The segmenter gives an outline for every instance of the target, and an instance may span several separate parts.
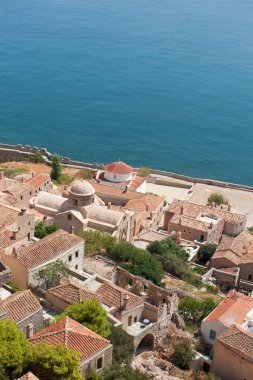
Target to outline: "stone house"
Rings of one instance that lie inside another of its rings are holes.
[[[219,336],[217,340],[214,349],[211,370],[214,374],[222,380],[236,380],[240,379],[245,380],[251,380],[253,372],[253,335],[252,330],[247,329],[243,329],[237,326],[233,325]]]
[[[213,242],[219,243],[222,234],[237,234],[246,229],[246,215],[231,212],[230,207],[227,210],[216,207],[214,203],[210,206],[195,204],[188,201],[174,200],[165,212],[164,221],[164,230],[170,233],[175,232],[180,232],[183,239],[193,241],[200,243]]]
[[[65,318],[41,330],[33,335],[29,340],[32,345],[40,344],[44,342],[53,345],[63,345],[70,349],[77,351],[80,355],[80,374],[84,377],[90,369],[94,369],[95,371],[99,372],[112,364],[112,356],[113,348],[110,342],[106,339],[68,317]]]
[[[95,175],[95,179],[97,182],[108,186],[115,187],[126,190],[126,189],[133,190],[137,192],[146,193],[146,182],[147,178],[145,177],[138,176],[137,172],[134,171],[132,167],[123,162],[118,161],[108,164],[104,166],[104,170],[97,171]]]
[[[74,227],[76,231],[83,231],[88,229],[101,230],[106,232],[116,237],[120,240],[130,240],[130,227],[132,214],[128,211],[121,212],[121,211],[110,210],[104,203],[95,193],[95,189],[89,182],[82,180],[77,180],[70,188],[65,190],[63,197],[45,192],[40,192],[38,196],[31,200],[31,206],[37,211],[49,217],[53,218],[55,223],[61,228],[69,232]]]
[[[23,288],[28,288],[28,286],[38,286],[38,282],[34,277],[35,274],[57,260],[61,260],[69,265],[70,270],[75,271],[81,271],[83,268],[84,246],[83,240],[75,235],[62,230],[58,230],[42,239],[25,246],[22,246],[14,250],[10,253],[2,253],[2,258],[5,264],[11,269],[13,281]],[[40,287],[44,285],[40,283]]]
[[[241,293],[237,293],[233,291],[231,291],[225,300],[224,300],[205,318],[203,320],[201,324],[201,331],[203,339],[206,344],[212,348],[220,334],[221,334],[233,325],[240,327],[244,327],[247,320],[252,320],[253,316],[253,298],[245,296]]]
[[[249,246],[246,254],[242,257],[238,266],[239,268],[237,278],[237,282],[236,284],[239,289],[242,289],[246,291],[251,292],[253,291],[253,242],[251,242]]]
[[[29,202],[31,198],[35,196],[35,190],[33,186],[29,184],[7,178],[1,172],[0,181],[0,202],[9,205],[22,208],[26,208],[29,207]]]
[[[41,191],[50,191],[52,188],[52,183],[50,175],[46,173],[40,173],[36,174],[32,173],[31,178],[30,178],[26,180],[21,180],[24,182],[30,185],[35,189],[34,194],[36,195]]]
[[[29,337],[30,331],[31,328],[36,330],[42,325],[43,321],[43,308],[29,289],[24,291],[19,291],[0,301],[0,319],[7,318],[11,320],[16,323],[21,331]]]

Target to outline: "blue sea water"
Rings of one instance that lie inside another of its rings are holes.
[[[183,173],[188,175],[213,178],[253,185],[253,0],[90,0],[0,0],[0,141],[4,143],[21,143],[47,147],[51,151],[80,160],[92,162],[107,162],[120,159],[134,165],[141,165]]]

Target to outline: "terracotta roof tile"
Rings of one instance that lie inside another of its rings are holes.
[[[118,312],[122,310],[124,304],[124,300],[125,296],[129,297],[128,301],[128,305],[126,310],[130,310],[135,307],[142,304],[144,300],[140,297],[114,284],[106,282],[105,282],[100,285],[100,286],[96,291],[96,295],[100,297],[103,303],[108,306],[111,307],[113,306],[117,308]]]
[[[16,198],[17,198],[23,193],[32,190],[33,188],[31,185],[17,181],[9,179],[4,179],[0,180],[0,191],[8,193]]]
[[[10,246],[26,237],[26,234],[24,233],[18,232],[16,235],[15,241],[13,238],[13,232],[9,230],[5,229],[4,229],[0,231],[0,248],[4,248],[3,249]]]
[[[9,206],[1,204],[0,205],[0,230],[2,227],[9,226],[18,221],[20,210],[16,208]]]
[[[75,304],[84,302],[85,300],[96,299],[97,299],[97,297],[94,293],[84,286],[83,286],[76,281],[70,279],[66,279],[61,281],[61,282],[58,286],[48,289],[48,293],[64,301],[69,304]]]
[[[57,231],[46,237],[27,246],[23,246],[17,249],[16,252],[18,260],[28,269],[32,269],[42,264],[64,252],[69,249],[83,242],[83,240],[77,236],[62,230],[57,230]]]
[[[162,197],[151,194],[142,194],[142,196],[135,199],[130,200],[126,203],[125,208],[136,211],[147,211],[148,206],[150,209],[150,211],[155,211],[162,203],[163,205],[164,200]]]
[[[18,380],[41,380],[35,376],[32,372],[28,372],[28,373],[17,379]]]
[[[216,217],[223,218],[226,222],[235,223],[239,222],[245,219],[247,215],[232,212],[215,207],[213,208],[210,206],[201,205],[197,204],[187,201],[183,201],[175,199],[170,205],[168,209],[167,210],[176,214],[180,214],[181,212],[181,208],[183,205],[183,214],[187,216],[189,216],[195,218],[201,213],[207,213],[205,214],[215,215]]]
[[[50,178],[49,174],[39,173],[37,174],[26,181],[26,183],[27,183],[35,188],[37,188],[44,184],[44,183],[50,179]]]
[[[105,165],[104,168],[106,172],[114,174],[128,174],[132,172],[133,172],[133,168],[125,163],[123,162],[117,161],[119,162],[115,162]]]
[[[253,333],[249,330],[244,329],[240,328],[237,326],[233,325],[227,330],[220,334],[217,340],[223,344],[229,347],[239,355],[243,354],[253,359]]]
[[[9,319],[17,323],[18,323],[41,310],[42,310],[42,307],[30,290],[20,291],[13,294],[5,299],[0,301],[0,308],[1,312],[7,313]]]
[[[215,310],[208,315],[204,320],[205,322],[216,321],[220,321],[224,325],[228,327],[234,324],[238,326],[242,325],[246,316],[253,308],[253,298],[245,296],[239,293],[235,293],[231,292],[224,301],[223,301],[217,306]]]
[[[97,353],[111,346],[110,342],[104,338],[87,328],[72,319],[66,316],[65,318],[41,330],[32,336],[30,340],[31,344],[39,344],[43,342],[53,345],[63,345],[80,353],[81,360],[87,359]]]

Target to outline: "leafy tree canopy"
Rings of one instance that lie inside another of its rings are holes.
[[[27,359],[27,370],[32,371],[39,379],[44,380],[54,379],[55,380],[83,380],[78,370],[80,363],[80,358],[78,353],[72,350],[67,349],[65,346],[54,346],[43,343],[35,346],[32,346],[30,354]]]
[[[174,357],[179,367],[183,369],[187,369],[189,361],[191,361],[195,356],[195,352],[193,349],[189,340],[184,340],[176,345],[174,355]]]
[[[61,314],[56,318],[59,320],[66,316],[68,316],[92,330],[102,336],[106,338],[111,334],[111,329],[110,324],[107,319],[107,314],[103,307],[100,304],[98,300],[94,299],[92,300],[88,300],[83,302],[79,304],[71,305]]]
[[[202,319],[204,318],[214,310],[217,306],[217,304],[210,298],[206,298],[202,300],[195,298],[187,296],[180,300],[179,305],[179,312],[185,321],[186,322],[191,322],[196,325],[200,324]]]
[[[85,240],[85,254],[95,255],[96,254],[100,253],[102,249],[108,250],[106,249],[108,249],[113,245],[117,243],[117,239],[108,234],[104,232],[92,230],[86,230],[88,231],[79,232],[76,234],[80,237]]]
[[[51,178],[54,180],[58,180],[60,178],[62,170],[61,165],[60,157],[57,155],[53,155],[52,158],[52,163]]]
[[[137,173],[138,175],[143,177],[147,177],[151,174],[151,170],[147,167],[140,167]]]
[[[85,380],[102,380],[102,377],[94,370],[90,370],[86,377],[85,376]]]
[[[217,193],[212,193],[208,198],[208,204],[210,204],[214,202],[215,204],[219,206],[220,205],[225,204],[223,205],[228,205],[228,200],[225,196],[220,193],[216,192]]]
[[[203,265],[207,263],[210,260],[217,248],[217,244],[213,243],[208,243],[201,245],[197,253],[198,262]]]
[[[50,264],[45,268],[41,270],[34,275],[34,279],[38,281],[44,283],[40,285],[43,286],[47,289],[55,286],[57,281],[58,275],[61,275],[62,278],[67,277],[69,269],[68,265],[64,262],[58,259],[54,263]]]
[[[126,366],[113,365],[107,369],[103,372],[103,380],[134,380],[150,380],[149,376],[142,372],[136,369],[134,369],[128,365]]]
[[[0,362],[2,370],[2,377],[6,376],[8,379],[8,376],[12,378],[15,373],[19,374],[22,370],[27,356],[30,350],[30,346],[23,333],[19,329],[17,325],[13,322],[7,319],[0,320]]]
[[[39,151],[35,151],[30,157],[30,161],[36,163],[43,163],[44,161],[42,153]]]
[[[126,332],[126,331],[121,328],[112,327],[111,335],[110,336],[110,340],[113,346],[113,362],[116,363],[114,362],[121,364],[130,364],[131,361],[133,357],[135,349],[131,339],[129,335]]]
[[[50,234],[51,234],[57,230],[58,228],[57,226],[53,224],[54,225],[45,226],[45,224],[41,222],[35,226],[35,237],[40,239],[45,237]]]

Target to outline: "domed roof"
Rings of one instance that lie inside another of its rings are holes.
[[[72,185],[69,192],[74,195],[81,196],[85,196],[90,195],[95,193],[95,190],[92,185],[88,182],[84,180],[78,180]]]
[[[105,165],[105,167],[104,168],[106,172],[114,174],[128,174],[133,172],[133,168],[125,163],[120,161],[116,162],[115,162]]]

